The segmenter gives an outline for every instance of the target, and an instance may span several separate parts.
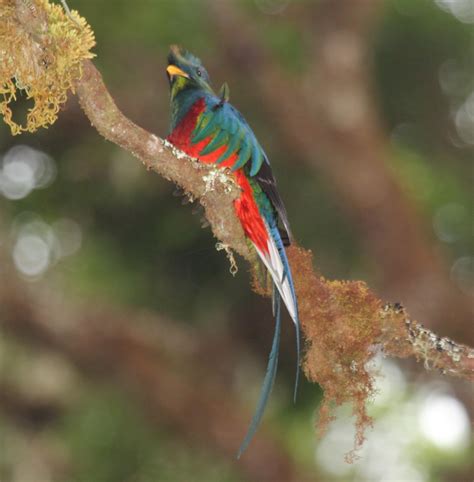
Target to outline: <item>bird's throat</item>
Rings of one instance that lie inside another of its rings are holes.
[[[178,92],[175,96],[171,95],[171,132],[175,129],[178,124],[184,119],[191,109],[198,101],[204,97],[204,93],[201,90],[189,88],[185,88]]]

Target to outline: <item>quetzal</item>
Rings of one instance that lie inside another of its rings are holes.
[[[275,332],[265,377],[258,405],[245,438],[240,448],[238,456],[246,449],[260,422],[276,375],[280,335],[280,300],[284,302],[296,328],[297,354],[297,371],[295,387],[295,397],[298,383],[300,347],[300,331],[297,301],[291,273],[285,250],[291,239],[291,234],[286,211],[277,189],[268,158],[242,114],[229,103],[229,90],[225,83],[217,96],[211,88],[209,76],[199,59],[184,49],[172,45],[168,58],[167,74],[169,79],[171,98],[171,126],[168,141],[182,151],[204,163],[213,163],[223,168],[228,168],[241,190],[240,197],[234,201],[235,212],[241,223],[244,231],[272,279],[273,285],[273,311],[276,322]]]

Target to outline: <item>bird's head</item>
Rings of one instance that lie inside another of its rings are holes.
[[[198,89],[213,92],[210,83],[209,75],[199,59],[186,50],[176,45],[172,45],[168,57],[168,65],[166,70],[170,85],[172,100],[181,91],[188,89]]]

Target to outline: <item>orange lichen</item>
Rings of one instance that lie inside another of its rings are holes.
[[[303,368],[309,380],[319,383],[324,391],[324,398],[319,415],[318,428],[322,434],[333,417],[333,408],[344,403],[350,403],[356,420],[356,436],[354,449],[358,449],[363,443],[365,430],[372,422],[367,413],[367,400],[374,395],[374,374],[369,371],[367,364],[375,353],[375,345],[380,339],[382,329],[380,311],[383,304],[368,288],[364,282],[351,282],[329,281],[315,274],[313,269],[311,252],[295,247],[289,247],[288,252],[299,302],[301,325],[306,341],[306,351]],[[355,451],[346,456],[349,461],[353,459]]]
[[[13,135],[26,131],[34,132],[41,127],[46,127],[55,122],[60,106],[66,102],[68,90],[74,90],[74,84],[81,76],[81,61],[93,57],[90,50],[95,44],[93,32],[84,19],[76,11],[71,12],[71,18],[66,15],[61,6],[50,3],[46,0],[3,0],[0,4],[0,111],[5,121],[10,127]],[[25,125],[19,124],[13,120],[11,105],[17,98],[19,93],[23,93],[27,99],[32,99],[34,104],[28,111]]]

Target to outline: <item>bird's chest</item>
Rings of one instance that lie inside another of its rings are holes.
[[[195,102],[184,116],[180,120],[167,139],[170,142],[178,148],[190,156],[197,157],[202,148],[206,144],[206,140],[199,143],[191,143],[193,133],[200,116],[206,108],[204,99],[200,99]]]

